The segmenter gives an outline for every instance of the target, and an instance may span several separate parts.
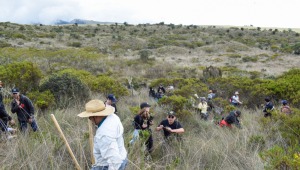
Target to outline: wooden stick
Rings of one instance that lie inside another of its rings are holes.
[[[52,114],[51,113],[51,117],[56,127],[59,132],[62,139],[63,139],[66,146],[68,150],[71,157],[72,157],[73,161],[75,164],[77,170],[81,170],[81,169],[71,149],[67,141],[67,140],[64,135],[60,127],[60,126],[57,121],[54,115]]]
[[[91,161],[93,165],[95,163],[95,159],[93,153],[93,146],[94,148],[93,139],[93,127],[92,122],[88,119],[89,134],[89,141],[90,147],[91,157]]]

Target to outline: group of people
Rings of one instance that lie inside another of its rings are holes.
[[[131,145],[138,139],[141,133],[141,131],[146,131],[149,133],[149,137],[147,139],[145,143],[148,153],[152,152],[153,148],[153,141],[152,132],[150,128],[154,123],[153,122],[153,117],[150,112],[150,107],[152,106],[145,102],[141,103],[139,112],[134,118],[134,122],[133,120],[134,126],[134,131],[132,140],[130,142]],[[163,130],[164,137],[165,141],[169,140],[171,136],[179,137],[178,134],[183,133],[184,129],[180,123],[176,120],[176,113],[173,111],[168,111],[166,119],[162,120],[158,126],[156,127],[156,131],[160,131]]]
[[[151,97],[157,100],[162,99],[160,98],[164,97],[167,92],[172,92],[170,91],[174,90],[174,86],[171,85],[167,87],[167,88],[166,90],[164,86],[162,85],[164,84],[159,84],[159,87],[158,87],[156,92],[153,87],[150,87],[149,90],[149,97]]]
[[[33,131],[37,131],[38,130],[38,126],[36,120],[35,122],[34,113],[34,107],[30,99],[24,95],[20,93],[19,89],[14,87],[11,91],[12,98],[13,98],[11,102],[11,112],[17,114],[17,118],[19,123],[20,130],[25,133],[27,131],[28,123],[31,126]],[[14,126],[15,122],[12,118],[7,112],[4,105],[3,100],[4,92],[3,85],[4,85],[0,80],[0,126],[2,133],[3,133],[9,138],[14,137],[11,135],[15,134],[16,130],[16,129],[10,127],[9,125]]]
[[[107,104],[107,101],[112,99],[107,97],[106,103],[100,100],[92,100],[86,103],[84,112],[77,115],[80,117],[86,117],[90,119],[97,127],[96,133],[94,137],[94,145],[93,152],[95,159],[95,163],[92,168],[92,170],[102,170],[113,169],[124,170],[128,162],[127,157],[127,153],[126,149],[124,145],[124,139],[123,137],[124,129],[119,117],[115,113],[115,108],[111,104]],[[142,131],[144,132],[147,131],[149,135],[145,143],[148,153],[150,153],[153,149],[153,141],[152,132],[150,128],[153,124],[153,117],[150,112],[151,105],[145,102],[140,104],[140,109],[138,113],[134,118],[134,133],[133,138],[130,142],[131,145],[139,138]],[[159,131],[163,130],[164,138],[166,141],[170,139],[171,136],[177,136],[181,133],[184,133],[184,129],[180,123],[176,119],[176,114],[173,110],[167,113],[167,117],[159,123],[155,130]]]
[[[100,170],[113,169],[124,170],[127,164],[127,152],[124,144],[124,140],[123,136],[124,130],[121,120],[117,115],[116,98],[113,94],[109,94],[104,102],[100,100],[92,100],[86,103],[84,112],[77,115],[80,117],[86,117],[97,126],[96,133],[94,137],[94,145],[93,152],[96,163],[93,165],[92,170]],[[26,132],[29,123],[33,131],[38,131],[39,129],[37,123],[34,118],[34,107],[30,99],[21,93],[18,88],[13,88],[11,91],[12,96],[11,107],[11,112],[17,114],[18,121],[22,132]],[[145,143],[148,153],[151,153],[153,149],[153,141],[152,132],[150,127],[154,125],[153,119],[154,119],[150,112],[151,105],[145,102],[140,104],[140,109],[133,122],[134,128],[133,137],[130,143],[132,145],[139,138],[142,133],[140,132],[148,132],[148,136]],[[164,140],[167,144],[170,139],[180,139],[180,134],[184,133],[184,128],[177,119],[175,111],[170,111],[166,113],[166,118],[157,125],[155,129],[157,131],[163,131]],[[5,133],[14,133],[16,130],[8,126],[8,124],[12,125],[16,124],[10,115],[6,111],[3,102],[3,84],[0,80],[0,124],[1,130]],[[216,97],[215,91],[210,90],[206,99],[205,97],[199,97],[196,95],[200,100],[198,107],[201,110],[202,118],[207,120],[208,116],[208,111],[212,110],[214,107],[212,100]],[[241,116],[241,111],[235,109],[219,122],[220,128],[225,126],[231,128],[233,124],[240,128],[241,128],[240,122],[238,118]],[[265,100],[265,106],[263,111],[266,117],[270,116],[274,106],[268,96]],[[290,114],[291,110],[286,100],[283,100],[281,110],[283,113]],[[235,94],[232,98],[231,103],[235,106],[243,103],[238,98],[239,93],[235,91]],[[165,93],[164,87],[160,86],[158,90]]]
[[[215,108],[214,103],[213,105],[213,100],[216,96],[216,91],[214,90],[209,90],[208,94],[207,99],[204,97],[200,97],[199,98],[197,94],[193,95],[198,99],[199,99],[199,103],[196,108],[201,111],[200,112],[201,118],[207,121],[209,116],[208,112]],[[220,125],[220,127],[228,126],[226,127],[232,127],[232,123],[236,125],[236,127],[241,128],[240,122],[238,118],[241,116],[241,112],[238,110],[233,110],[225,117],[221,117],[223,118],[219,121],[216,122]],[[273,114],[272,113],[275,108],[272,102],[271,101],[270,97],[266,97],[265,99],[265,103],[263,109],[264,117],[269,117]],[[244,103],[240,101],[239,93],[240,92],[236,91],[229,101],[231,105],[235,106],[236,108],[242,104]],[[282,105],[280,109],[281,113],[287,114],[288,115],[292,113],[292,111],[288,104],[287,100],[283,100],[281,101]]]

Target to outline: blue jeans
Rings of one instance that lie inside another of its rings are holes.
[[[25,132],[27,129],[27,121],[19,121],[20,126],[20,130],[23,132]],[[38,126],[34,118],[33,119],[31,124],[30,124],[34,132],[38,130]]]
[[[96,167],[92,167],[91,170],[108,170],[109,166],[94,166]],[[126,167],[128,162],[127,158],[124,160],[123,161],[121,165],[118,170],[125,170]]]
[[[140,129],[135,129],[133,133],[133,136],[132,141],[131,139],[129,143],[132,145],[133,145],[135,141],[139,138],[139,133]]]

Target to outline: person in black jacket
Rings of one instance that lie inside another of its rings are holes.
[[[2,89],[3,89],[2,85],[3,85],[1,81],[0,82],[0,127],[1,131],[5,132],[9,132],[14,133],[16,129],[10,128],[7,126],[9,122],[12,125],[16,124],[15,123],[11,116],[6,112],[5,107],[3,103],[3,98]]]
[[[175,136],[176,139],[180,139],[180,136],[177,134],[181,134],[184,133],[184,129],[180,123],[176,120],[176,113],[173,111],[169,111],[167,115],[167,118],[161,121],[159,125],[156,127],[156,131],[158,131],[163,130],[165,139],[167,140],[171,137],[169,136]]]
[[[272,102],[271,101],[270,97],[266,97],[265,100],[265,105],[263,110],[264,116],[265,117],[271,117],[272,114],[270,113],[274,110],[274,106]]]
[[[153,125],[153,118],[149,113],[151,105],[147,104],[149,103],[143,102],[145,103],[141,103],[139,112],[134,118],[134,126],[135,130],[134,133],[133,138],[130,142],[130,144],[133,144],[138,137],[140,133],[141,129],[143,131],[147,130],[150,134],[149,138],[145,142],[148,152],[151,152],[153,148],[153,141],[152,132],[150,128],[151,125]]]
[[[237,110],[235,111],[230,112],[228,116],[220,122],[220,127],[226,126],[232,128],[232,124],[235,124],[236,127],[241,128],[240,122],[238,118],[239,117],[241,116],[241,112]]]
[[[162,84],[160,84],[157,90],[157,93],[161,93],[160,92],[164,94],[166,93],[166,91]]]
[[[34,107],[30,99],[27,97],[19,93],[19,91],[17,88],[13,88],[12,91],[13,98],[14,98],[11,103],[11,111],[12,113],[16,113],[17,115],[20,126],[20,130],[24,133],[27,129],[27,123],[29,123],[34,131],[37,131],[38,129],[37,123],[36,122],[34,118]]]

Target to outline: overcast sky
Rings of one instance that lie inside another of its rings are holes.
[[[273,27],[296,28],[300,28],[300,0],[0,0],[0,22],[5,22],[7,21],[15,23],[26,24],[40,23],[45,24],[52,24],[57,20],[61,20],[70,21],[74,19],[84,19],[105,22],[115,22],[122,23],[126,22],[130,24],[156,23],[163,22],[167,24],[171,23],[175,24],[192,25],[232,25],[239,26],[252,25],[255,27]]]

